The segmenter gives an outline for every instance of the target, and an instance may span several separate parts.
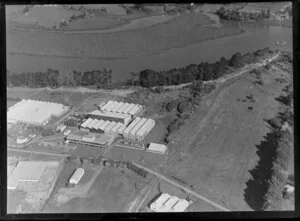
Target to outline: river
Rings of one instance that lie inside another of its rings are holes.
[[[171,49],[155,55],[130,59],[122,59],[106,60],[91,58],[79,59],[81,58],[74,58],[54,57],[30,55],[18,54],[8,54],[7,59],[7,69],[13,72],[43,71],[47,68],[66,70],[76,70],[81,71],[97,69],[112,69],[113,73],[113,81],[123,81],[130,77],[130,72],[137,72],[147,68],[155,70],[166,70],[174,68],[181,67],[191,64],[196,64],[202,61],[214,62],[222,56],[229,58],[236,52],[246,53],[247,52],[252,52],[258,49],[266,47],[270,47],[274,49],[280,49],[288,51],[292,51],[293,46],[292,41],[292,29],[278,26],[266,26],[258,24],[246,24],[235,22],[222,22],[222,26],[237,26],[247,31],[244,34],[211,40],[194,44],[190,44],[183,47]],[[274,43],[285,40],[287,43],[283,46],[278,46]]]

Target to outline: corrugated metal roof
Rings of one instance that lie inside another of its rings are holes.
[[[140,117],[136,117],[138,118],[134,118],[136,119],[132,122],[131,123],[124,131],[124,133],[129,133],[130,131],[141,119]]]
[[[120,134],[122,134],[126,128],[126,127],[127,126],[123,125],[116,131]]]
[[[111,111],[112,112],[117,112],[117,110],[125,103],[121,102],[117,104]]]
[[[99,129],[103,130],[112,122],[110,121],[105,121],[104,124],[101,125]]]
[[[110,100],[101,108],[101,110],[105,110],[114,102]]]
[[[136,106],[137,105],[133,104],[131,104],[121,113],[126,113],[124,114],[130,113],[128,112]]]
[[[138,123],[139,124],[136,124],[134,128],[130,131],[130,134],[134,135],[142,126],[147,120],[146,118],[142,118]]]
[[[129,105],[129,103],[124,103],[119,109],[118,111],[117,109],[117,112],[122,113],[122,111],[126,109]]]
[[[119,103],[115,101],[106,109],[106,111],[110,111]]]
[[[138,130],[136,134],[139,136],[142,136],[150,127],[152,130],[151,126],[154,125],[155,125],[155,121],[154,120],[149,118],[143,126]]]
[[[118,113],[112,112],[102,112],[98,110],[96,110],[94,111],[88,114],[91,114],[89,115],[101,116],[106,117],[117,118],[121,119],[130,118],[131,116],[127,114]]]

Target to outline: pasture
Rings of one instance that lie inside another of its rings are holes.
[[[244,192],[246,188],[246,182],[252,178],[249,172],[256,164],[259,157],[256,152],[257,147],[264,138],[269,129],[264,119],[268,119],[275,115],[279,110],[280,104],[274,99],[282,93],[282,89],[289,82],[283,83],[278,82],[274,80],[282,74],[287,81],[291,81],[291,76],[284,72],[272,69],[261,74],[264,84],[261,86],[254,83],[255,79],[252,75],[248,74],[235,80],[231,80],[222,85],[210,94],[204,97],[200,106],[199,110],[189,122],[173,135],[177,142],[169,147],[170,151],[168,158],[163,167],[166,169],[166,174],[173,175],[185,181],[190,185],[194,186],[195,190],[213,200],[222,204],[232,210],[252,210],[244,197]],[[255,97],[253,102],[245,97],[251,94]],[[249,107],[253,107],[252,111]]]
[[[83,213],[92,212],[96,213],[103,212],[127,212],[130,202],[134,200],[138,194],[141,188],[147,185],[147,181],[142,178],[136,174],[128,171],[123,171],[122,169],[112,168],[104,168],[100,175],[96,179],[89,192],[87,198],[77,198],[73,199],[66,203],[58,207],[54,205],[49,205],[43,212],[51,213],[53,212],[74,213],[74,212],[78,213],[83,212]]]

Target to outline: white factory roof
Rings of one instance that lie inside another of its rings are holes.
[[[162,144],[152,143],[151,142],[147,150],[147,151],[151,151],[152,152],[164,154],[167,150],[167,146]]]
[[[81,124],[82,125],[80,126],[85,128],[88,124],[92,122],[94,120],[91,118],[89,118]]]
[[[156,212],[184,212],[187,208],[189,206],[189,202],[187,200],[183,199],[179,199],[178,197],[169,195],[170,194],[164,193],[157,199],[157,200],[150,205],[151,210],[152,210]]]
[[[24,121],[30,123],[37,124],[41,124],[46,121],[50,119],[52,115],[58,117],[70,109],[68,107],[58,103],[46,102],[42,101],[30,100],[22,100],[10,108],[7,113],[7,117],[8,121]]]
[[[131,116],[126,114],[111,112],[102,112],[98,110],[94,110],[96,111],[92,111],[92,112],[88,114],[93,115],[108,117],[117,118],[123,119],[130,118]]]
[[[127,113],[136,106],[135,105],[135,104],[131,104],[125,109],[124,109],[122,113],[128,114]]]
[[[103,130],[108,131],[110,131],[117,123],[113,121]]]
[[[123,124],[117,131],[118,134],[122,134],[126,128],[127,127]]]
[[[106,111],[110,111],[119,103],[115,101],[106,109]]]
[[[97,124],[98,120],[97,119],[93,119],[93,121],[88,124],[87,127],[87,128],[91,128],[89,129],[93,128],[93,126]]]
[[[123,125],[125,125],[120,122],[118,122],[111,130],[112,132],[116,132],[118,129],[119,128]]]
[[[17,165],[10,176],[8,177],[7,188],[10,189],[15,189],[20,181],[24,181],[37,182],[41,177],[44,171],[47,166],[48,162],[40,161],[19,161]]]
[[[93,127],[94,129],[98,129],[105,121],[103,120],[99,120]]]
[[[149,118],[142,127],[138,130],[136,134],[140,136],[141,136],[146,132],[149,130],[151,130],[155,124],[155,121],[154,120]]]
[[[83,168],[77,168],[71,177],[69,181],[70,183],[77,184],[83,176],[85,171],[84,170]]]
[[[117,112],[119,109],[124,103],[122,102],[118,103],[111,111],[112,112]]]
[[[99,129],[103,130],[112,122],[110,121],[105,121],[100,127]]]
[[[108,101],[102,108],[101,106],[101,110],[106,110],[108,106],[109,107],[112,103],[114,101],[109,100],[111,101]]]
[[[146,118],[142,118],[134,127],[130,132],[130,134],[135,134],[142,126],[147,120]]]
[[[130,104],[128,103],[124,103],[119,109],[118,111],[117,109],[117,112],[122,113],[122,111],[126,109]]]
[[[131,129],[132,130],[134,127],[141,119],[142,118],[138,117],[134,119],[131,123],[124,131],[124,133],[129,133]]]

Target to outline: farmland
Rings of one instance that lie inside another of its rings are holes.
[[[245,200],[243,194],[246,187],[245,182],[252,177],[248,171],[255,166],[258,158],[255,146],[259,144],[268,130],[267,126],[264,120],[275,115],[278,112],[279,104],[274,98],[280,95],[282,88],[288,83],[279,83],[274,79],[282,75],[290,82],[292,77],[285,72],[275,69],[264,71],[262,75],[264,86],[258,86],[252,82],[254,81],[252,74],[235,80],[231,80],[204,98],[201,103],[198,113],[191,119],[190,123],[182,127],[178,132],[174,134],[174,139],[178,141],[170,147],[169,159],[164,164],[167,173],[186,181],[198,191],[207,194],[218,202],[227,202],[226,206],[235,210],[251,210]],[[245,97],[250,94],[254,94],[255,102],[251,102]],[[252,106],[253,110],[248,109]]]

